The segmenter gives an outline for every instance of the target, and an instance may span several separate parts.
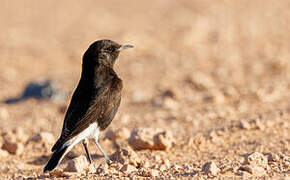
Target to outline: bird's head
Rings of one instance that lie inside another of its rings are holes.
[[[117,43],[113,41],[109,40],[98,40],[91,44],[87,50],[84,55],[83,62],[83,63],[94,64],[102,65],[106,66],[113,67],[114,64],[119,54],[119,52],[125,49],[129,48],[133,48],[133,46],[131,45],[120,45]]]

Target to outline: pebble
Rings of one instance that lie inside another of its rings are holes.
[[[88,168],[86,168],[86,174],[93,174],[97,172],[97,170],[95,166],[93,165],[95,164],[89,164]],[[106,164],[106,163],[105,162],[105,164]]]
[[[164,171],[168,168],[164,165],[165,164],[161,165],[159,169],[161,170],[159,171]]]
[[[174,164],[176,165],[171,166],[173,167],[171,168],[177,172],[178,172],[183,169],[182,168],[182,167],[178,165]]]
[[[247,156],[245,162],[246,164],[259,166],[265,168],[268,166],[268,158],[262,154],[258,152],[255,152]]]
[[[170,168],[171,165],[169,160],[167,159],[166,158],[163,162],[166,167],[169,168]]]
[[[146,161],[142,163],[142,167],[147,168],[149,168],[151,166],[149,162],[150,161]]]
[[[271,153],[268,155],[268,161],[273,162],[277,162],[281,159],[280,158],[277,154]]]
[[[248,172],[249,173],[253,175],[260,176],[264,175],[266,172],[267,167],[268,169],[268,159],[271,159],[272,157],[272,155],[270,155],[267,157],[262,154],[258,152],[254,152],[254,153],[248,155],[245,160],[245,165],[241,166],[239,169],[239,170]],[[276,156],[275,158],[277,158]]]
[[[239,127],[242,129],[250,130],[252,128],[250,123],[244,120],[241,120],[239,123]]]
[[[165,108],[167,108],[171,110],[178,110],[179,106],[179,104],[174,100],[170,98],[165,98],[164,103]]]
[[[238,169],[244,171],[245,171],[253,175],[260,176],[264,175],[266,172],[264,168],[258,166],[252,165],[246,165],[242,166]]]
[[[5,139],[7,140],[4,140],[4,142],[2,146],[2,149],[8,151],[10,154],[19,155],[23,153],[24,148],[23,144],[18,142],[12,141],[8,140],[10,139]]]
[[[49,172],[50,176],[54,176],[61,177],[63,175],[63,171],[61,169],[57,168],[55,169],[54,170]]]
[[[129,142],[132,147],[137,150],[147,149],[154,150],[166,150],[172,147],[173,139],[172,132],[161,129],[147,128],[138,128],[133,131],[132,131],[130,139],[129,137]]]
[[[69,161],[66,168],[65,167],[65,171],[70,172],[72,172],[83,173],[86,168],[88,168],[89,163],[88,162],[85,156],[83,155],[80,156],[71,160],[69,160]]]
[[[115,153],[111,155],[111,159],[114,161],[118,162],[122,164],[128,163],[136,167],[140,165],[141,161],[136,153],[129,147],[123,147],[125,148],[118,149]]]
[[[151,177],[155,177],[159,176],[159,171],[155,169],[151,169],[149,172]]]
[[[100,164],[96,170],[97,175],[98,174],[103,174],[101,175],[108,174],[109,173],[108,168],[108,167],[107,163],[103,163],[105,164]]]
[[[0,149],[0,157],[7,157],[9,154],[7,151]]]
[[[121,171],[126,174],[129,174],[138,170],[133,166],[129,164],[125,164],[125,166],[124,164],[120,170]]]
[[[19,127],[17,127],[13,129],[12,132],[16,137],[17,141],[24,142],[26,141],[27,137],[27,136],[24,132],[23,128]]]
[[[205,163],[202,168],[202,172],[203,172],[208,175],[215,176],[217,176],[220,171],[220,170],[213,161],[211,161],[206,163]]]

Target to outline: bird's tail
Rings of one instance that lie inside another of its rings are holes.
[[[43,172],[50,171],[54,169],[56,167],[57,167],[60,162],[67,152],[68,150],[69,145],[66,146],[59,149],[60,150],[55,150],[47,163],[43,169]]]

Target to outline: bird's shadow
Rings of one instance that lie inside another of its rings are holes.
[[[55,83],[50,80],[43,80],[45,81],[33,82],[28,83],[20,96],[9,98],[3,101],[3,103],[8,104],[13,104],[21,102],[26,100],[30,98],[33,98],[38,100],[53,99],[61,99],[65,97],[66,95],[66,93],[65,92],[61,92],[57,87]]]
[[[26,163],[29,163],[27,164],[40,165],[44,165],[48,160],[50,156],[42,155],[37,157],[33,160]]]
[[[30,164],[37,165],[39,166],[44,165],[45,165],[49,159],[51,157],[46,155],[42,155],[37,157],[33,160],[26,163]],[[66,163],[68,160],[73,159],[78,156],[76,155],[74,156],[65,156],[65,157],[60,164]],[[103,155],[97,154],[92,154],[91,156],[93,160],[96,159],[100,159],[104,157]],[[85,155],[84,153],[83,155]]]

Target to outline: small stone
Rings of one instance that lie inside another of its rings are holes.
[[[109,172],[108,173],[108,168],[109,168],[107,163],[103,163],[105,164],[100,164],[96,170],[96,173],[99,174],[108,174]]]
[[[146,177],[150,177],[151,176],[149,170],[144,168],[141,168],[140,170],[139,168],[139,172],[140,176]]]
[[[11,141],[8,139],[6,139],[3,144],[2,147],[2,149],[7,151],[11,154],[18,155],[22,154],[24,148],[23,144],[13,141]]]
[[[150,168],[155,169],[159,169],[159,165],[157,164],[155,164]]]
[[[66,168],[65,167],[65,171],[70,172],[75,172],[80,173],[84,172],[85,169],[88,168],[89,163],[88,162],[85,156],[83,155],[80,156],[69,161]]]
[[[129,174],[135,171],[137,171],[137,169],[133,166],[129,164],[124,164],[126,165],[122,165],[124,166],[119,170],[126,174]]]
[[[245,166],[241,166],[239,169],[243,171],[245,171],[252,174],[253,175],[260,176],[265,174],[266,172],[264,168],[254,165],[243,165]]]
[[[131,133],[131,137],[129,138],[129,142],[132,147],[137,150],[147,149],[154,150],[166,150],[170,148],[171,148],[173,141],[173,137],[171,132],[160,129],[148,128],[137,128]]]
[[[164,131],[159,133],[154,136],[154,147],[155,145],[154,149],[161,150],[167,150],[171,148],[172,146],[173,140],[173,136],[171,132],[169,131]]]
[[[164,171],[168,168],[164,165],[165,164],[161,165],[159,169],[161,170],[159,171]]]
[[[217,175],[220,171],[220,170],[213,161],[211,161],[206,163],[205,163],[202,168],[202,171],[206,173],[208,175],[217,176]]]
[[[149,162],[150,161],[146,161],[142,163],[142,167],[147,168],[149,168],[151,166]]]
[[[157,162],[161,160],[161,157],[159,155],[155,155],[154,157]]]
[[[262,121],[258,118],[256,119],[254,119],[253,122],[255,124],[256,128],[262,131],[266,130],[265,129],[265,126]]]
[[[165,98],[164,103],[165,108],[167,108],[171,110],[178,110],[179,106],[179,105],[176,101],[171,98]]]
[[[149,172],[151,177],[155,177],[159,176],[159,171],[155,169],[151,169]]]
[[[8,152],[1,149],[0,150],[0,157],[6,157],[10,154]]]
[[[285,168],[289,169],[287,168],[290,168],[290,157],[283,154],[280,154],[280,156],[282,160],[285,167]]]
[[[140,165],[141,161],[136,153],[129,147],[125,147],[123,148],[122,148],[118,150],[113,154],[111,155],[111,159],[114,161],[118,162],[122,164],[124,164],[128,163],[135,166],[136,167]]]
[[[27,142],[43,142],[49,144],[54,144],[55,142],[54,136],[50,133],[48,132],[42,132],[38,134],[37,135],[30,138],[29,138]]]
[[[54,169],[54,170],[49,172],[50,177],[51,176],[55,176],[60,177],[63,175],[63,171],[61,169],[58,168]]]
[[[86,174],[94,174],[97,170],[94,165],[95,164],[89,164],[88,168],[86,170]]]
[[[173,167],[171,168],[177,172],[178,172],[183,169],[182,168],[182,167],[178,165],[174,164],[176,165],[171,166]]]
[[[163,162],[166,167],[169,168],[170,168],[171,165],[169,160],[167,159],[166,158]]]
[[[277,154],[271,153],[268,155],[268,161],[273,162],[279,162],[280,158]]]
[[[24,142],[26,141],[27,137],[27,136],[24,132],[23,128],[19,127],[17,127],[12,130],[13,133],[16,137],[17,141]]]
[[[258,152],[255,152],[251,154],[246,157],[245,163],[251,165],[256,165],[261,167],[266,168],[268,164],[268,160],[267,157],[266,157],[262,154]]]
[[[132,130],[131,136],[129,140],[130,145],[135,149],[139,150],[146,149],[152,149],[152,148],[154,145],[153,139],[154,133],[152,129],[150,128],[139,128],[133,131]]]
[[[242,129],[250,130],[251,128],[251,124],[249,122],[242,120],[239,122],[239,127]]]
[[[192,166],[186,163],[185,165],[184,163],[184,169],[188,171],[192,170]]]

